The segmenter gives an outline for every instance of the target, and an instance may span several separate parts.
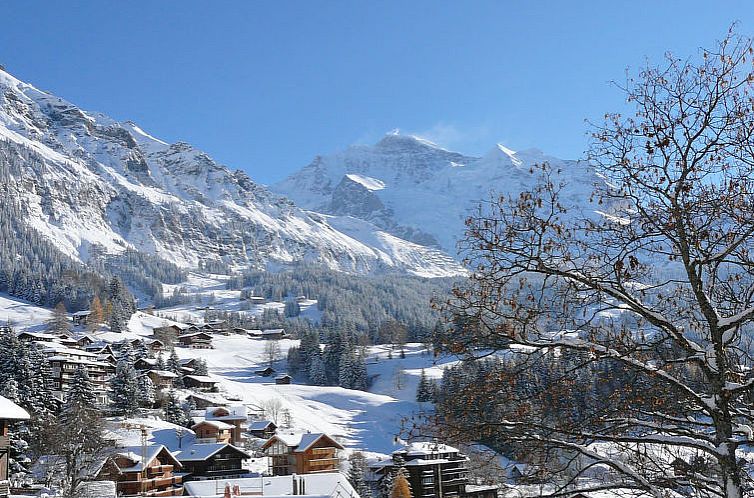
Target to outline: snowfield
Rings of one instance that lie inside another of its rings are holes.
[[[9,324],[19,330],[37,329],[43,327],[52,315],[51,311],[12,297],[10,297],[5,294],[0,294],[0,325],[4,325]]]

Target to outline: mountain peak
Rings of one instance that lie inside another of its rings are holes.
[[[445,149],[435,143],[421,137],[414,135],[401,135],[398,129],[394,129],[383,137],[375,146],[382,149],[394,149],[398,148],[402,149],[411,148],[420,148],[424,149],[428,148],[446,151]]]

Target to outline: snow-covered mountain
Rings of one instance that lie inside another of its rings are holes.
[[[154,254],[184,267],[196,267],[200,261],[221,261],[238,266],[264,265],[297,261],[318,261],[334,269],[363,273],[396,270],[429,277],[454,275],[462,271],[459,265],[445,253],[401,238],[362,219],[350,217],[352,206],[325,215],[299,208],[289,200],[252,181],[244,172],[227,168],[187,143],[169,144],[146,133],[132,122],[118,122],[103,114],[87,112],[66,101],[23,82],[0,69],[0,188],[5,202],[19,202],[26,222],[51,240],[65,254],[86,263],[93,250],[118,253],[130,248]]]
[[[562,178],[568,182],[565,193],[575,205],[585,205],[596,179],[585,163],[558,159],[533,150],[515,152],[501,145],[495,145],[484,157],[472,157],[449,151],[423,139],[392,132],[373,146],[357,145],[331,155],[316,157],[312,163],[272,188],[288,197],[302,207],[336,215],[349,215],[369,222],[395,235],[420,244],[438,247],[456,255],[458,239],[464,234],[464,221],[481,200],[488,200],[491,192],[516,194],[532,185],[537,177],[530,171],[532,165],[547,162],[556,170],[560,169]]]

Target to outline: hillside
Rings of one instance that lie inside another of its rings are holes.
[[[547,163],[560,173],[559,178],[567,183],[567,198],[579,205],[585,206],[597,178],[584,162],[557,159],[537,150],[513,151],[497,143],[484,157],[473,157],[450,151],[421,138],[395,132],[387,135],[374,145],[354,145],[343,151],[315,158],[309,165],[273,186],[273,190],[285,195],[302,207],[334,215],[355,217],[369,222],[393,234],[418,243],[440,248],[452,255],[457,254],[457,244],[465,229],[464,221],[482,201],[489,199],[491,193],[515,195],[533,185],[537,177],[530,172],[532,165]]]
[[[362,273],[404,272],[428,277],[460,274],[460,267],[443,252],[406,241],[368,223],[339,216],[329,216],[307,211],[258,184],[242,171],[229,169],[187,143],[167,143],[146,133],[133,122],[118,122],[101,113],[85,111],[68,102],[0,71],[0,175],[4,197],[11,200],[27,225],[46,237],[63,255],[86,264],[96,257],[133,250],[167,260],[184,269],[209,264],[259,268],[296,261],[318,262],[331,269]]]

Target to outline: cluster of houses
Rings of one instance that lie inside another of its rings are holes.
[[[90,471],[90,482],[110,482],[116,496],[181,496],[185,494],[207,496],[238,496],[247,495],[286,496],[293,495],[347,498],[360,498],[341,473],[344,447],[331,435],[320,433],[293,433],[282,431],[271,420],[253,420],[244,405],[208,406],[193,413],[191,430],[184,434],[181,429],[173,429],[176,433],[169,444],[148,443],[145,436],[142,445],[114,445]],[[389,459],[371,461],[366,478],[376,491],[383,480],[400,464],[407,472],[413,498],[497,498],[496,486],[471,486],[468,477],[468,458],[457,449],[437,442],[414,443],[394,452]],[[8,425],[13,421],[29,419],[28,413],[5,398],[0,397],[0,497],[7,497],[11,491],[8,481]],[[266,471],[252,473],[245,464],[249,459],[267,459]],[[245,449],[248,441],[256,439],[262,441],[255,453]],[[315,490],[327,489],[326,494]]]
[[[184,324],[174,324],[155,328],[153,332],[154,339],[158,339],[167,344],[173,344],[196,349],[210,349],[214,348],[212,340],[214,335],[226,335],[235,334],[247,336],[253,339],[268,340],[278,340],[290,337],[283,328],[262,330],[237,328],[232,328],[224,321],[210,321],[203,324],[188,323]]]
[[[50,364],[51,384],[55,398],[60,402],[64,400],[75,371],[80,367],[86,368],[95,389],[94,393],[98,403],[104,406],[108,403],[109,381],[115,373],[120,349],[128,343],[135,351],[146,351],[148,355],[137,359],[134,365],[140,375],[148,376],[158,391],[168,389],[173,386],[177,373],[157,368],[157,361],[154,356],[163,353],[176,346],[197,349],[215,348],[211,339],[216,335],[242,334],[255,339],[280,339],[288,337],[284,329],[255,330],[229,329],[225,321],[213,321],[203,324],[176,324],[155,328],[150,336],[111,342],[100,340],[94,335],[86,333],[48,333],[25,331],[18,334],[19,340],[38,343]],[[218,381],[206,375],[197,375],[194,371],[193,359],[183,359],[181,363],[183,385],[187,388],[203,392],[217,392]],[[86,326],[89,312],[83,311],[72,314],[73,325]],[[279,384],[289,384],[293,378],[283,373],[276,376],[274,380]],[[275,372],[271,369],[259,375],[270,376]]]
[[[279,495],[316,495],[320,497],[359,498],[341,472],[344,448],[335,436],[322,433],[294,433],[283,431],[271,420],[262,420],[243,405],[235,404],[218,394],[218,383],[214,378],[196,373],[197,359],[180,359],[180,373],[184,386],[192,390],[186,402],[194,407],[188,427],[169,429],[175,431],[174,437],[148,439],[146,435],[152,428],[141,426],[142,444],[133,446],[133,440],[113,438],[112,447],[88,472],[89,483],[110,483],[116,496],[180,496],[186,494],[209,496],[229,496],[247,494],[271,495],[267,487],[272,485]],[[254,339],[281,339],[287,337],[284,329],[257,330],[229,329],[225,322],[216,321],[203,324],[178,324],[155,328],[152,336],[113,342],[103,341],[90,334],[20,332],[18,339],[38,343],[49,362],[55,397],[62,403],[77,368],[85,367],[93,384],[96,398],[102,406],[107,405],[109,384],[124,346],[145,353],[133,361],[138,375],[148,376],[158,392],[173,388],[178,373],[160,368],[154,357],[176,346],[190,348],[213,348],[212,337],[221,334],[243,334]],[[416,443],[396,452],[389,459],[373,461],[367,476],[376,489],[400,461],[408,472],[413,498],[495,498],[497,489],[468,485],[467,458],[456,449],[438,443]],[[8,425],[14,421],[28,419],[26,411],[0,396],[0,497],[7,497],[11,491],[8,479]],[[273,378],[277,384],[289,384],[292,377],[268,367],[255,372],[260,376]],[[85,326],[88,312],[73,314],[73,322]],[[259,490],[258,479],[267,479]],[[256,460],[253,472],[248,464]],[[312,489],[328,489],[325,494]]]

